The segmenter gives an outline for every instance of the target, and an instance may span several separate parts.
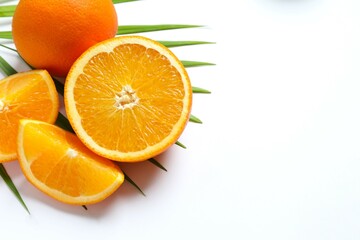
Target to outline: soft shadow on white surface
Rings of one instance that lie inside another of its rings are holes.
[[[54,209],[73,215],[77,215],[86,218],[94,218],[98,219],[107,215],[117,204],[121,204],[122,202],[131,201],[132,198],[145,197],[133,186],[129,182],[125,181],[121,187],[110,197],[99,203],[87,206],[88,210],[87,211],[80,206],[65,204],[57,201],[46,195],[30,184],[24,177],[20,167],[16,160],[15,162],[6,163],[5,166],[9,174],[17,185],[18,189],[23,197],[25,199],[42,203]],[[121,168],[142,190],[145,194],[150,186],[157,183],[156,182],[157,175],[161,174],[162,170],[148,162],[141,162],[133,164],[127,164],[125,163],[121,164]],[[164,162],[164,159],[172,157],[170,151],[164,153],[156,158],[161,162]]]

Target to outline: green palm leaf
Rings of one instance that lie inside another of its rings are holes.
[[[178,141],[177,140],[175,144],[185,149],[186,149],[186,146],[180,142]]]
[[[0,17],[9,17],[13,16],[16,6],[17,5],[8,5],[6,6],[0,6]]]
[[[140,1],[138,0],[113,0],[113,2],[114,4],[121,3],[131,2],[136,1]]]
[[[26,210],[29,214],[30,213],[26,205],[16,187],[12,181],[11,177],[8,174],[6,170],[2,164],[0,164],[0,175],[3,179],[9,188],[10,189],[21,204]],[[16,73],[16,70],[13,68],[0,56],[0,67],[4,72],[7,75],[11,75]]]
[[[74,133],[74,131],[69,121],[63,114],[59,112],[58,116],[55,123],[58,126],[67,131]],[[125,172],[123,170],[123,172],[125,176],[125,180],[126,180],[137,189],[144,195],[144,193],[143,192],[135,182],[127,176]]]
[[[11,0],[0,0],[0,3],[3,3],[13,1]]]
[[[11,31],[0,31],[0,38],[5,39],[12,39],[12,35]]]
[[[74,131],[71,126],[70,122],[68,120],[63,114],[59,112],[58,116],[55,123],[58,126],[67,131],[74,133]],[[5,173],[7,172],[3,173],[0,172],[0,174],[9,187],[13,191],[15,195],[22,204],[25,205],[20,195],[16,189],[15,185],[12,183],[11,178]],[[17,70],[13,69],[0,55],[0,68],[8,75],[15,74]],[[128,177],[127,176],[126,180],[143,194],[144,194],[142,191],[135,182]],[[55,80],[55,84],[56,82],[60,84],[63,84]],[[25,208],[27,209],[26,205]],[[62,88],[63,90],[63,85]]]
[[[155,159],[154,158],[150,158],[149,160],[148,158],[148,161],[156,166],[161,169],[165,171],[167,171],[167,169]]]
[[[17,73],[17,71],[9,65],[5,59],[0,56],[0,70],[1,68],[3,72],[7,75],[11,75]]]
[[[203,123],[200,119],[193,115],[190,115],[190,119],[189,120],[190,122],[202,124]]]
[[[1,165],[0,163],[0,175],[9,188],[15,196],[17,199],[29,214],[30,214],[29,210],[26,205],[16,187],[11,179],[2,163]]]
[[[192,88],[192,92],[195,93],[202,93],[207,94],[212,93],[210,91],[202,88],[196,87],[193,86]]]
[[[54,84],[55,82],[55,86],[57,90],[57,91],[60,95],[64,96],[64,84],[59,81],[58,80],[53,78]]]
[[[70,123],[66,117],[61,113],[59,112],[58,116],[56,120],[55,124],[61,128],[69,132],[75,133]]]
[[[146,196],[145,194],[137,184],[124,172],[123,171],[126,182],[127,181],[133,186],[144,196]]]
[[[0,46],[7,49],[12,51],[17,52],[17,50],[7,46],[3,44],[0,44]]]
[[[188,46],[193,45],[210,44],[214,44],[214,42],[198,41],[165,41],[159,40],[158,42],[169,48],[175,47]]]
[[[118,27],[117,35],[130,34],[146,32],[160,31],[167,30],[179,29],[186,28],[191,28],[202,27],[199,25],[194,25],[174,24],[162,24],[160,25],[123,25]]]
[[[206,62],[192,61],[184,60],[183,60],[181,61],[185,68],[186,66],[186,68],[193,67],[208,66],[213,66],[217,64]]]
[[[130,25],[118,26],[117,35],[130,34],[134,34],[148,32],[170,30],[179,29],[203,27],[199,25],[173,24],[160,24],[158,25]],[[159,42],[169,48],[194,45],[207,44],[213,44],[213,42],[199,41],[168,41],[164,40]],[[28,212],[27,208],[22,200],[10,178],[7,174],[5,169],[0,163],[0,174],[14,194],[17,192],[17,197]],[[60,112],[56,121],[56,125],[70,132],[74,132],[67,118],[62,114]],[[8,5],[6,6],[0,6],[0,17],[12,17],[17,5]],[[184,66],[188,68],[191,67],[208,66],[215,65],[215,63],[184,60],[182,62]],[[0,67],[4,72],[5,74],[10,75],[16,73],[16,70],[14,69],[0,56]],[[64,94],[64,85],[56,79],[53,79],[58,92],[62,95]],[[12,39],[11,31],[0,31],[0,39]],[[125,180],[126,180],[144,195],[144,193],[134,181],[125,173]],[[197,87],[192,87],[193,93],[211,93],[208,90]],[[152,158],[148,160],[148,161],[163,170],[168,171],[159,162]],[[203,123],[200,119],[193,115],[191,115],[189,121],[195,123]],[[113,0],[114,4],[138,1],[139,0]],[[175,144],[183,148],[187,147],[178,140]],[[0,44],[1,47],[14,51],[17,51],[3,44]],[[9,0],[0,0],[0,3],[8,1]]]

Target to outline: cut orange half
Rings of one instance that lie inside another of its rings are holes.
[[[76,133],[86,146],[96,153],[107,158],[119,161],[132,162],[145,160],[159,154],[175,143],[183,131],[188,121],[192,102],[192,89],[188,75],[183,65],[170,50],[157,42],[144,37],[134,36],[125,36],[104,41],[88,49],[73,65],[67,77],[65,85],[65,106],[70,122]]]
[[[83,145],[79,139],[73,134],[53,125],[39,121],[22,119],[20,123],[18,138],[18,153],[20,165],[25,176],[33,185],[46,194],[62,202],[71,204],[82,205],[95,203],[104,199],[113,193],[124,181],[124,176],[121,170],[111,161],[95,154]]]
[[[59,108],[59,101],[57,92],[53,80],[47,71],[43,70],[34,70],[26,72],[15,74],[0,81],[0,162],[10,161],[16,159],[16,147],[18,126],[19,120],[23,118],[34,119],[52,123],[56,120]]]

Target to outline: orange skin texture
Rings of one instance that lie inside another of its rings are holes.
[[[59,1],[49,0],[20,0],[13,17],[12,28],[13,39],[16,47],[19,53],[24,60],[34,68],[48,70],[51,75],[61,77],[65,77],[72,65],[79,56],[90,47],[99,42],[113,37],[116,35],[118,24],[116,10],[111,0],[63,0]]]

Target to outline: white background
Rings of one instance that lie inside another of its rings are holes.
[[[1,179],[0,182],[0,239],[231,239],[254,240],[345,240],[360,239],[360,6],[358,0],[219,0],[144,0],[139,2],[116,5],[120,24],[151,24],[178,23],[207,25],[202,28],[142,34],[158,40],[201,40],[218,42],[214,45],[193,46],[172,49],[182,59],[215,62],[217,66],[188,69],[193,85],[211,90],[211,95],[194,95],[193,114],[204,120],[202,125],[190,123],[179,140],[189,147],[185,150],[175,146],[157,159],[169,170],[165,172],[148,163],[126,166],[125,170],[147,194],[145,198],[127,182],[111,197],[99,204],[90,206],[88,210],[59,203],[42,194],[25,180],[16,161],[5,165],[31,211],[31,216],[26,213]],[[11,52],[1,50],[0,54],[21,71],[26,69],[24,64]],[[10,29],[9,20],[0,19],[0,30]]]

